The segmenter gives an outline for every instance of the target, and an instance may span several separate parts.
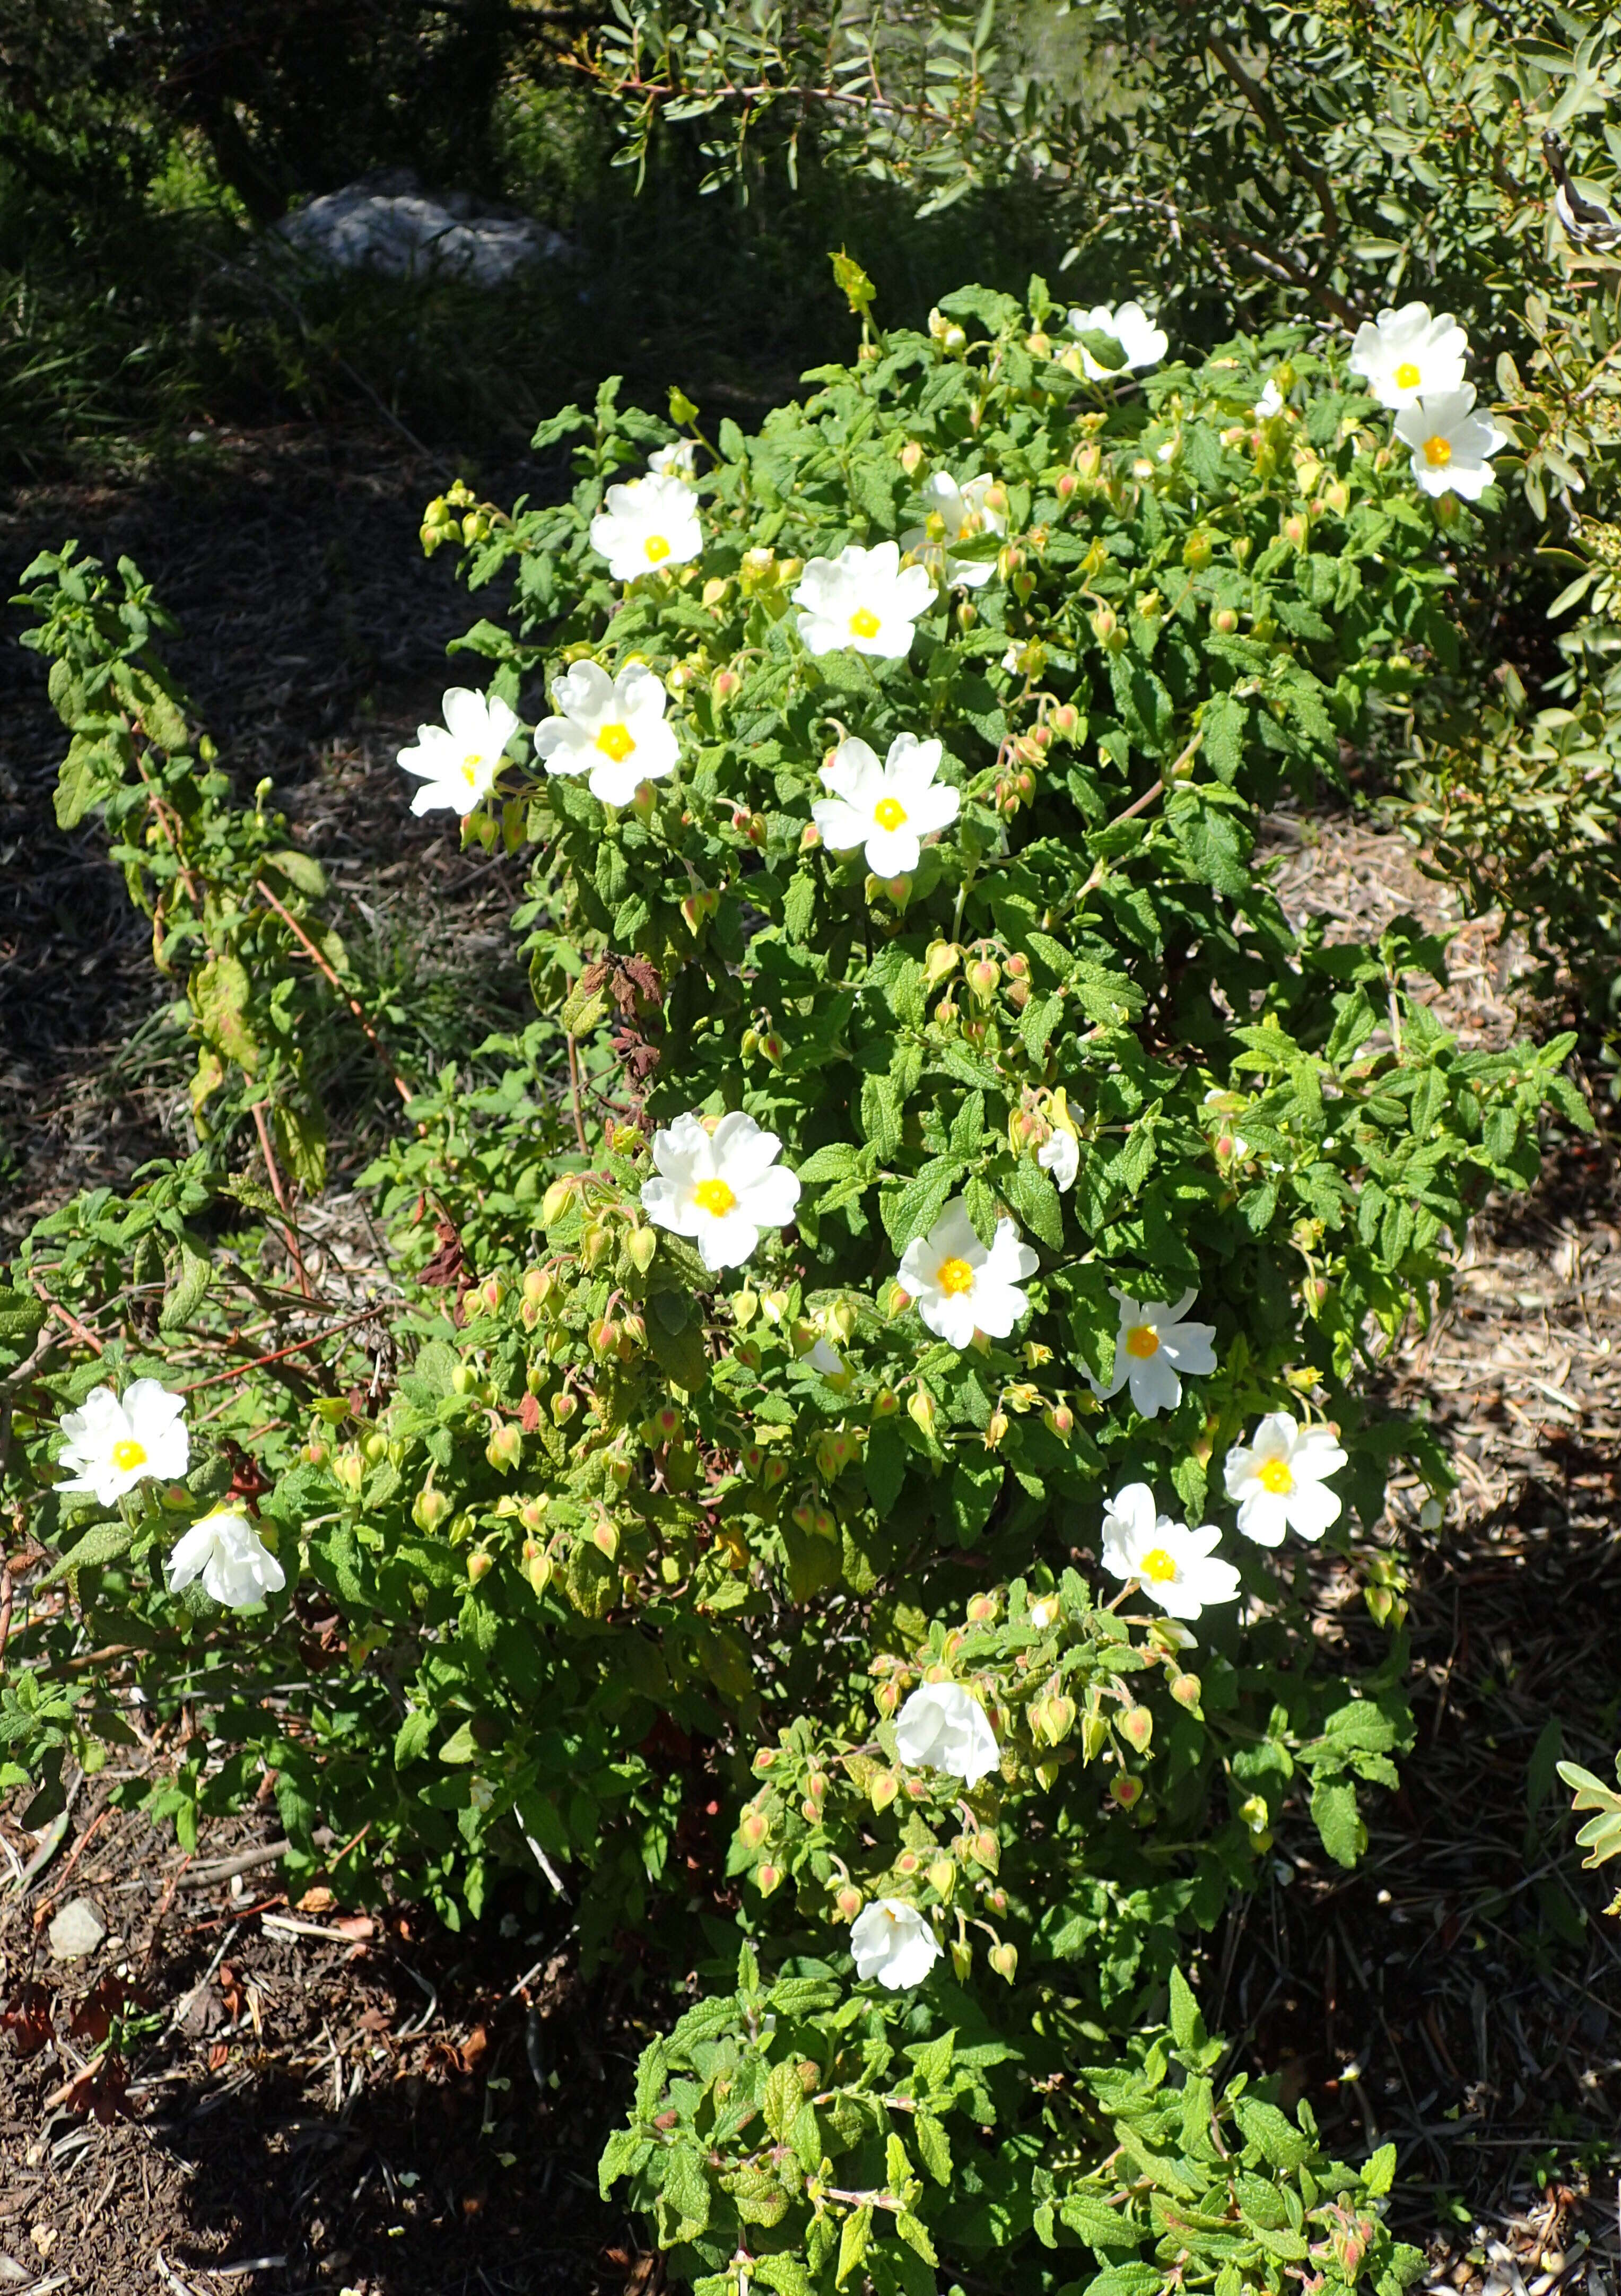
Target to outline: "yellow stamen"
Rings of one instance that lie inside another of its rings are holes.
[[[967,1260],[960,1257],[951,1257],[942,1262],[937,1272],[937,1283],[940,1290],[949,1296],[959,1296],[971,1290],[974,1280],[974,1270]]]
[[[1443,468],[1448,465],[1453,458],[1453,449],[1450,440],[1437,433],[1425,442],[1422,449],[1427,463],[1432,468]]]
[[[874,819],[878,826],[888,832],[893,832],[904,825],[907,818],[905,809],[895,797],[886,797],[878,802],[874,809]]]
[[[692,1191],[694,1203],[700,1209],[717,1218],[733,1210],[737,1201],[734,1193],[726,1182],[718,1178],[711,1178],[697,1183]]]
[[[879,618],[868,609],[863,607],[850,617],[848,626],[851,635],[859,638],[869,640],[877,636],[880,626]]]
[[[1412,390],[1419,386],[1421,380],[1420,369],[1413,362],[1406,361],[1397,365],[1394,372],[1393,380],[1397,387],[1404,390]]]
[[[472,752],[466,755],[462,762],[461,770],[462,776],[469,787],[475,785],[483,760],[478,752]]]
[[[121,1472],[129,1472],[146,1464],[149,1456],[144,1447],[137,1440],[127,1439],[118,1442],[113,1446],[111,1456],[115,1468]]]
[[[1265,1490],[1273,1495],[1286,1495],[1295,1489],[1295,1479],[1287,1460],[1275,1457],[1264,1460],[1256,1470],[1257,1478]]]
[[[1176,1564],[1171,1554],[1163,1547],[1155,1547],[1142,1558],[1138,1571],[1139,1578],[1155,1585],[1162,1585],[1173,1581],[1176,1576]]]
[[[667,538],[660,535],[653,535],[647,537],[644,544],[644,554],[650,563],[656,564],[661,562],[670,555],[671,545]]]
[[[1127,1353],[1134,1357],[1142,1360],[1151,1358],[1159,1349],[1160,1342],[1158,1333],[1150,1324],[1141,1324],[1129,1328],[1125,1336],[1125,1346]]]
[[[596,737],[595,747],[616,764],[623,763],[636,745],[628,727],[622,722],[615,722],[603,726]]]

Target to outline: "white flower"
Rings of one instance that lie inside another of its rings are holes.
[[[1472,385],[1462,389],[1406,406],[1396,417],[1394,431],[1412,449],[1411,473],[1420,490],[1435,497],[1450,492],[1474,502],[1495,476],[1489,457],[1509,440],[1491,419],[1473,414],[1476,395]]]
[[[1363,323],[1355,334],[1348,363],[1350,371],[1365,378],[1372,396],[1386,407],[1404,409],[1421,397],[1451,394],[1462,388],[1469,346],[1463,329],[1447,314],[1432,316],[1427,304],[1415,300],[1396,310],[1387,308],[1378,315],[1377,323]]]
[[[775,1163],[782,1142],[745,1112],[733,1111],[723,1117],[711,1136],[697,1114],[686,1114],[654,1136],[651,1151],[659,1176],[643,1184],[640,1201],[654,1225],[696,1240],[705,1267],[713,1273],[745,1262],[755,1250],[763,1229],[782,1227],[791,1219],[802,1188],[798,1176]]]
[[[442,706],[445,726],[419,725],[417,742],[397,752],[397,762],[404,770],[421,778],[422,784],[413,794],[411,810],[417,816],[442,807],[466,816],[488,792],[519,721],[512,709],[500,698],[457,687],[445,691]]]
[[[246,1515],[235,1508],[223,1507],[197,1521],[181,1538],[168,1556],[168,1580],[170,1594],[179,1592],[201,1575],[205,1591],[216,1602],[233,1609],[252,1608],[285,1586],[285,1573]]]
[[[650,457],[650,471],[655,476],[676,479],[690,483],[695,480],[696,442],[690,439],[680,439],[656,450]]]
[[[639,663],[627,667],[612,681],[596,662],[581,660],[553,684],[553,698],[561,714],[549,717],[536,728],[536,750],[549,774],[576,775],[589,772],[589,791],[605,805],[628,805],[641,782],[666,779],[677,765],[678,745],[675,730],[663,719],[667,691],[655,673]]]
[[[895,1742],[899,1759],[909,1767],[929,1767],[961,1778],[970,1787],[999,1767],[1000,1754],[995,1737],[982,1707],[969,1690],[955,1683],[924,1684],[906,1700],[895,1722]]]
[[[1131,299],[1116,308],[1101,305],[1087,311],[1072,309],[1068,321],[1075,333],[1100,332],[1110,335],[1119,343],[1124,353],[1126,372],[1152,366],[1163,358],[1168,347],[1168,335],[1152,323],[1140,303]],[[1083,344],[1080,353],[1085,375],[1093,381],[1109,380],[1112,371],[1101,365]]]
[[[703,540],[695,495],[684,478],[658,472],[648,477],[608,488],[603,509],[591,521],[591,547],[606,559],[613,579],[627,582],[660,569],[679,566],[700,555]]]
[[[995,570],[995,560],[957,560],[949,555],[951,545],[982,533],[1001,537],[1007,530],[1005,515],[985,501],[995,481],[988,473],[977,476],[960,485],[946,472],[933,473],[921,489],[926,523],[902,533],[901,550],[914,554],[937,579],[944,579],[947,585],[977,589],[989,580]]]
[[[1221,1535],[1214,1525],[1195,1529],[1158,1513],[1150,1488],[1143,1482],[1125,1486],[1109,1502],[1103,1519],[1102,1565],[1120,1579],[1136,1578],[1149,1596],[1173,1618],[1196,1620],[1206,1605],[1232,1601],[1240,1590],[1238,1571],[1213,1554]]]
[[[1006,1338],[1028,1308],[1027,1296],[1019,1285],[1038,1270],[1038,1254],[1020,1241],[1011,1218],[1001,1218],[988,1252],[973,1228],[962,1197],[948,1201],[926,1237],[915,1238],[906,1248],[899,1266],[899,1284],[915,1300],[925,1326],[959,1349],[968,1348],[977,1329],[994,1338]]]
[[[833,558],[814,557],[807,562],[791,599],[802,609],[798,626],[801,637],[813,656],[845,648],[872,657],[902,658],[910,651],[915,620],[929,606],[936,591],[933,578],[924,565],[900,566],[898,543],[888,539],[870,549],[852,543]]]
[[[888,879],[915,871],[921,857],[921,839],[949,825],[959,815],[961,799],[955,787],[934,783],[942,758],[942,743],[902,733],[891,743],[882,767],[872,749],[856,736],[844,738],[820,777],[832,795],[812,805],[813,818],[826,845],[840,853],[864,844],[867,866],[878,878]]]
[[[1274,1548],[1282,1543],[1288,1527],[1314,1541],[1339,1518],[1343,1505],[1339,1495],[1326,1488],[1324,1479],[1347,1464],[1347,1455],[1325,1429],[1299,1426],[1286,1412],[1263,1416],[1249,1446],[1235,1445],[1228,1451],[1224,1469],[1226,1493],[1238,1507],[1238,1529],[1259,1545]]]
[[[176,1478],[185,1473],[189,1459],[189,1439],[183,1418],[184,1402],[152,1378],[134,1381],[120,1399],[110,1385],[94,1389],[78,1409],[65,1414],[60,1424],[64,1441],[59,1463],[77,1472],[56,1487],[62,1492],[92,1494],[100,1505],[108,1506],[148,1477]]]
[[[1092,1379],[1093,1392],[1107,1399],[1129,1382],[1132,1406],[1145,1418],[1175,1407],[1182,1398],[1180,1372],[1191,1376],[1208,1375],[1217,1367],[1213,1349],[1214,1326],[1183,1321],[1197,1293],[1190,1288],[1174,1308],[1163,1302],[1137,1300],[1110,1286],[1120,1305],[1113,1375],[1106,1389]]]
[[[825,1337],[819,1337],[804,1359],[807,1365],[831,1382],[837,1382],[848,1378],[847,1368],[843,1359]]]
[[[1079,1168],[1079,1147],[1076,1137],[1070,1131],[1056,1128],[1038,1151],[1036,1159],[1038,1165],[1051,1174],[1059,1191],[1064,1193],[1074,1185]]]
[[[1029,1603],[1027,1614],[1029,1624],[1037,1630],[1044,1630],[1059,1615],[1060,1605],[1059,1595],[1053,1595],[1038,1598]]]
[[[859,1979],[876,1978],[887,1989],[896,1990],[918,1985],[925,1980],[942,1950],[929,1923],[914,1906],[894,1898],[881,1898],[866,1907],[852,1925],[850,1940]]]
[[[1268,379],[1258,399],[1254,405],[1252,411],[1257,419],[1265,421],[1281,414],[1285,402],[1275,378]]]

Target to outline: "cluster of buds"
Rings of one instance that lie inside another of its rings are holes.
[[[435,498],[427,505],[419,532],[425,555],[430,556],[445,542],[460,542],[470,545],[487,537],[491,524],[487,513],[479,509],[474,493],[460,480],[443,496]]]
[[[955,322],[948,319],[937,307],[930,311],[928,323],[928,331],[930,337],[947,356],[959,357],[966,350],[967,340],[965,330]]]
[[[695,888],[680,901],[680,913],[694,939],[699,938],[704,926],[717,913],[720,898],[719,890],[712,888]]]

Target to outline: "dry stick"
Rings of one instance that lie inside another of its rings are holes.
[[[13,1610],[14,1585],[9,1564],[0,1565],[0,1668],[3,1668],[5,1652],[12,1627]]]
[[[571,1033],[567,1037],[573,1116],[579,1149],[582,1155],[589,1155],[583,1121],[581,1075],[576,1039]]]
[[[103,1344],[73,1313],[51,1298],[36,1277],[29,1277],[33,1289],[50,1312],[57,1317],[76,1339],[90,1347],[98,1357],[104,1352]]]
[[[292,1220],[292,1216],[282,1176],[274,1156],[263,1103],[255,1103],[252,1112],[274,1195],[282,1215],[282,1230],[304,1297],[308,1300],[313,1296]]]
[[[299,1341],[240,1365],[180,1387],[175,1392],[184,1394],[240,1378],[250,1371],[280,1360],[288,1356],[316,1347],[375,1317],[380,1311],[375,1306],[326,1331]]]
[[[374,1027],[368,1020],[361,1004],[345,988],[332,965],[293,916],[260,878],[254,888],[295,936],[312,960],[346,1002],[369,1039],[384,1060],[390,1062],[391,1079],[403,1102],[408,1105],[413,1096],[410,1087],[391,1066],[390,1057]]]

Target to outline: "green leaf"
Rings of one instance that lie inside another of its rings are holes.
[[[160,1326],[166,1331],[184,1328],[200,1307],[211,1280],[212,1262],[192,1250],[183,1240],[181,1244],[177,1268],[169,1282],[160,1315]]]
[[[873,2213],[871,2202],[864,2202],[845,2218],[841,2227],[835,2278],[835,2287],[842,2287],[864,2261],[869,2244]]]
[[[1351,1780],[1343,1777],[1321,1781],[1314,1786],[1311,1799],[1311,1816],[1329,1855],[1345,1867],[1355,1866],[1367,1845],[1366,1831],[1359,1815],[1355,1785]]]
[[[1249,2147],[1257,2152],[1273,2168],[1287,2171],[1298,2170],[1308,2158],[1312,2148],[1307,2139],[1278,2107],[1247,2095],[1235,2101],[1234,2115]]]
[[[941,2123],[934,2115],[920,2109],[914,2118],[914,2136],[919,2155],[929,2175],[941,2185],[949,2185],[952,2178],[952,2155],[948,2138]]]
[[[773,2066],[766,2080],[763,2106],[766,2125],[773,2137],[779,2142],[784,2139],[805,2099],[797,2063],[784,2060]]]
[[[62,1555],[42,1578],[32,1583],[42,1588],[73,1572],[88,1566],[99,1566],[121,1557],[132,1546],[134,1532],[120,1521],[107,1521],[92,1525],[70,1552]]]

